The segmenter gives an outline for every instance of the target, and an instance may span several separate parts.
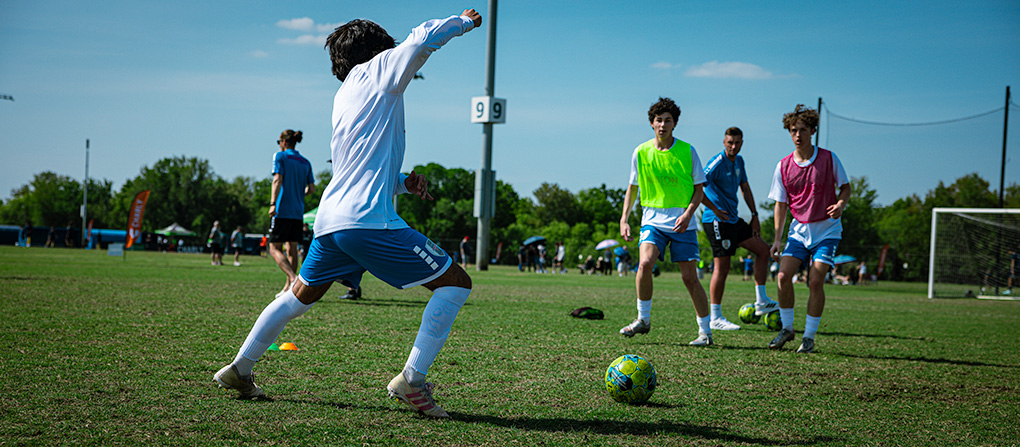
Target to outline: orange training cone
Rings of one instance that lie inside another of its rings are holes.
[[[279,346],[280,351],[294,351],[298,350],[298,349],[294,343],[290,342],[286,342]]]

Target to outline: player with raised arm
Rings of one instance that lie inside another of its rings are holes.
[[[670,260],[678,264],[684,284],[690,295],[696,311],[699,337],[688,344],[695,346],[705,346],[713,344],[708,301],[704,289],[698,278],[696,265],[699,259],[699,252],[694,214],[703,197],[704,171],[696,151],[691,145],[674,137],[673,132],[681,112],[678,106],[670,98],[661,98],[649,108],[648,118],[654,133],[654,138],[638,146],[632,154],[629,186],[625,194],[623,211],[620,221],[620,234],[627,242],[633,239],[628,219],[631,209],[639,195],[642,208],[639,249],[639,262],[636,280],[638,316],[632,323],[620,329],[620,334],[629,337],[650,332],[650,315],[653,292],[653,271],[657,259],[663,261],[666,247],[670,247]],[[726,215],[724,211],[716,209],[719,214]]]
[[[828,270],[834,267],[833,258],[842,234],[841,216],[851,193],[851,186],[843,166],[834,153],[811,144],[811,138],[817,130],[819,119],[818,112],[798,104],[794,111],[783,115],[783,126],[790,134],[796,149],[777,163],[774,173],[769,198],[775,201],[775,239],[770,251],[772,255],[780,264],[778,279],[778,297],[782,327],[779,334],[767,345],[771,349],[779,349],[794,338],[793,326],[795,298],[792,279],[804,263],[809,270],[807,315],[799,353],[812,353],[815,346],[814,340],[825,305],[824,281]],[[788,242],[783,250],[783,231],[788,211],[794,216],[789,229]]]
[[[354,20],[336,29],[329,37],[326,45],[333,63],[333,72],[342,83],[334,98],[331,147],[333,177],[323,194],[314,228],[315,237],[294,286],[264,309],[233,361],[213,376],[222,387],[238,390],[243,399],[265,394],[252,378],[252,366],[280,334],[287,323],[307,311],[336,281],[357,288],[365,270],[394,287],[404,289],[422,285],[433,293],[425,309],[417,336],[402,372],[397,374],[387,385],[388,395],[431,417],[449,417],[432,396],[433,385],[424,379],[449,334],[454,320],[471,292],[471,278],[436,244],[408,226],[395,210],[392,196],[407,192],[432,201],[425,176],[411,172],[408,176],[399,172],[405,152],[403,94],[415,74],[435,51],[453,39],[481,25],[482,17],[474,9],[466,9],[459,15],[423,22],[398,45],[382,27],[368,20]]]
[[[705,168],[705,204],[712,203],[718,208],[724,210],[729,217],[724,219],[707,206],[702,216],[702,225],[712,248],[714,267],[710,285],[711,328],[715,330],[737,330],[741,327],[730,322],[722,315],[721,304],[732,257],[738,247],[743,247],[756,255],[754,266],[755,294],[755,314],[760,315],[779,309],[779,305],[767,296],[765,288],[768,273],[769,247],[760,237],[760,225],[752,191],[748,182],[743,158],[739,155],[743,142],[743,133],[738,127],[730,127],[725,132],[723,143],[724,150],[710,159]],[[744,201],[751,211],[751,224],[738,217],[738,188],[742,193]]]

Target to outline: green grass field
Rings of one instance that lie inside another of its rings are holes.
[[[291,322],[278,341],[296,343],[300,351],[267,353],[256,368],[257,379],[272,401],[240,401],[212,383],[212,373],[232,359],[256,317],[282,284],[282,275],[269,259],[245,257],[243,267],[211,267],[207,256],[130,252],[125,259],[82,250],[0,247],[0,445],[524,445],[1016,445],[1020,436],[1020,355],[1017,348],[1020,302],[926,299],[924,284],[881,283],[870,287],[830,286],[815,355],[794,354],[799,339],[777,353],[765,347],[774,334],[758,323],[734,332],[715,332],[716,347],[692,348],[685,345],[697,335],[692,306],[677,274],[666,273],[657,278],[652,333],[626,340],[616,332],[636,316],[633,278],[525,274],[505,266],[471,273],[475,286],[428,378],[440,386],[435,396],[453,419],[427,420],[385,396],[385,384],[404,364],[429,295],[424,288],[401,292],[366,276],[364,300],[341,302],[339,285],[305,315]],[[613,402],[603,389],[603,374],[611,360],[627,352],[643,356],[655,365],[660,384],[648,405],[632,406]],[[738,307],[753,300],[752,286],[733,273],[724,303],[724,314],[735,323]],[[604,310],[605,321],[571,319],[568,312],[582,305]],[[797,286],[796,329],[803,327],[807,288]]]

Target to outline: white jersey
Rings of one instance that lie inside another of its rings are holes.
[[[686,207],[666,208],[658,208],[642,206],[642,215],[641,226],[649,225],[664,230],[671,231],[675,225],[678,218],[686,211]],[[707,183],[702,163],[695,149],[692,144],[691,148],[692,170],[692,180],[694,185]],[[634,150],[632,155],[630,176],[629,181],[629,185],[638,185],[638,173],[637,156],[639,147]],[[686,230],[693,230],[697,231],[699,219],[692,217]],[[640,201],[640,195],[637,200]]]
[[[367,62],[354,66],[335,95],[332,116],[333,131],[331,141],[332,179],[323,193],[314,228],[316,237],[346,229],[399,229],[409,227],[397,214],[393,202],[394,195],[408,192],[404,184],[405,175],[400,173],[405,149],[403,93],[415,74],[424,64],[430,55],[453,38],[473,29],[475,22],[463,16],[452,16],[445,19],[430,20],[413,29],[406,39],[396,47],[382,52]]]
[[[804,224],[793,218],[789,228],[788,238],[797,240],[809,249],[817,243],[826,239],[841,239],[842,228],[841,219],[834,219],[828,218],[820,221]],[[775,168],[770,191],[768,197],[778,202],[788,203],[787,191],[782,183],[781,160]],[[837,187],[847,184],[849,180],[842,164],[836,154],[830,151],[832,156],[833,170]],[[813,163],[819,151],[815,150],[813,156],[804,163],[796,163],[801,167],[807,167]]]

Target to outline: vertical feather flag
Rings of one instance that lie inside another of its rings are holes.
[[[124,248],[129,249],[133,244],[141,235],[141,227],[145,206],[151,190],[145,190],[138,193],[133,200],[130,211],[129,216],[126,242]]]

